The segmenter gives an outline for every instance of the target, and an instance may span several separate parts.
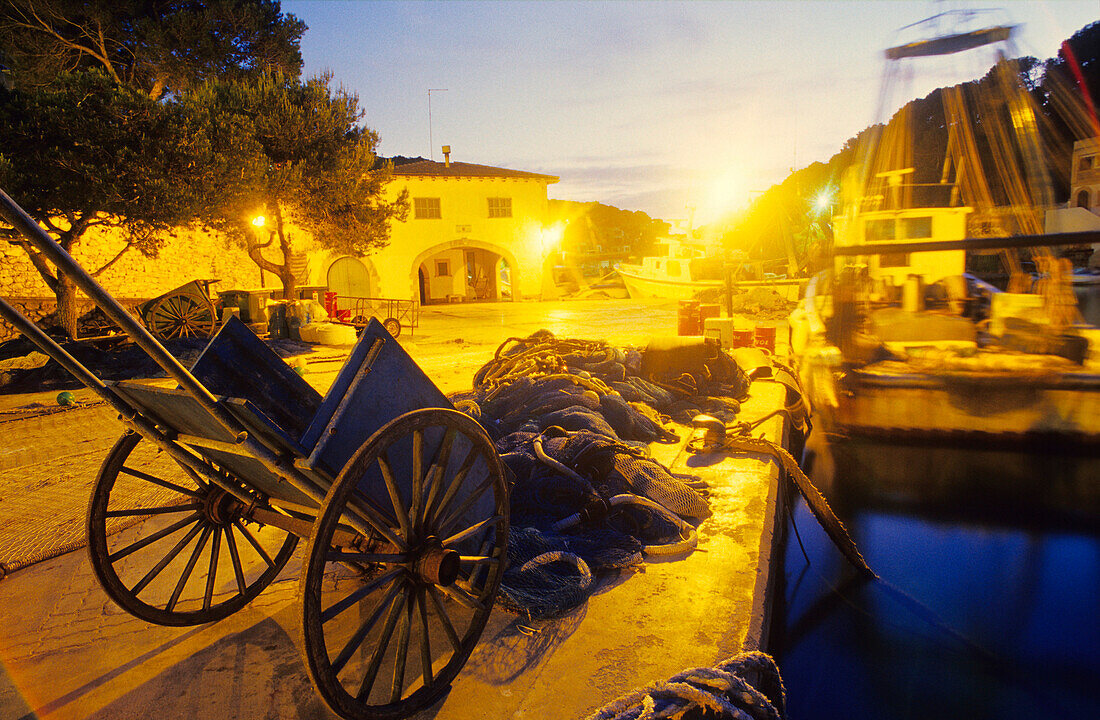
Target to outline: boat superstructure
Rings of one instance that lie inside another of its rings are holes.
[[[1037,132],[1038,121],[1016,68],[1003,51],[983,81],[941,90],[947,144],[930,180],[927,148],[900,147],[913,129],[903,109],[876,132],[843,182],[843,209],[834,219],[833,266],[813,279],[790,321],[792,351],[819,428],[836,439],[880,440],[897,446],[923,445],[915,457],[934,466],[937,455],[926,448],[997,446],[1078,452],[1096,457],[1100,426],[1100,330],[1082,323],[1076,309],[1070,264],[1048,247],[1087,244],[1100,240],[1098,233],[1043,234],[1042,219],[1053,203],[1047,160]],[[985,31],[958,32],[896,46],[886,52],[888,64],[925,56],[961,52],[1009,40],[1011,27],[996,26]],[[981,253],[1000,253],[1010,276],[1006,292],[968,273],[968,263]]]

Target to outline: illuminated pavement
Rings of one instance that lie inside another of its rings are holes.
[[[644,573],[630,576],[565,618],[533,623],[501,611],[495,611],[476,649],[445,700],[421,715],[425,718],[579,718],[619,695],[692,666],[713,665],[747,647],[757,647],[763,631],[777,472],[773,464],[754,457],[713,458],[717,464],[686,469],[711,481],[714,516],[701,526],[699,549],[682,561],[646,564]],[[242,611],[220,622],[193,628],[166,628],[135,619],[111,603],[92,577],[83,549],[29,566],[0,581],[0,662],[0,717],[114,718],[155,717],[164,720],[207,718],[332,717],[315,694],[299,655],[298,568],[303,544],[277,581]],[[666,301],[566,301],[561,302],[451,306],[425,310],[420,326],[400,342],[445,393],[469,388],[471,377],[503,340],[546,328],[560,337],[606,339],[617,345],[644,344],[651,335],[674,333],[677,304]],[[18,515],[34,533],[48,537],[66,523],[82,525],[89,489],[101,459],[122,428],[101,405],[1,423],[4,451],[0,453],[0,514],[8,526]],[[767,414],[782,402],[782,387],[757,381],[741,414],[744,421]],[[339,369],[338,350],[320,350],[305,377],[323,392]],[[53,403],[54,393],[31,396],[0,396],[0,412],[33,402]],[[659,458],[675,467],[690,459],[675,446],[660,446]],[[783,436],[779,418],[763,426],[772,438]]]

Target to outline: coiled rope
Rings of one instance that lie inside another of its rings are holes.
[[[609,703],[589,716],[586,720],[656,720],[660,718],[683,717],[688,711],[699,710],[707,713],[705,717],[729,718],[735,720],[782,720],[785,716],[786,692],[775,661],[764,652],[750,651],[734,656],[713,667],[701,667],[682,671],[666,681],[653,684],[627,694]],[[750,676],[757,678],[755,686],[747,680]]]

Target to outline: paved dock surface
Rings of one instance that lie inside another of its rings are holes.
[[[699,548],[683,560],[646,563],[643,572],[621,576],[570,616],[536,623],[496,609],[470,660],[443,701],[420,715],[424,718],[580,718],[617,696],[690,667],[712,665],[740,651],[759,647],[765,630],[770,556],[776,524],[777,467],[764,456],[695,456],[680,445],[656,446],[657,457],[677,471],[696,474],[710,482],[713,516],[701,524]],[[203,718],[333,717],[315,694],[300,658],[298,580],[304,542],[278,580],[245,609],[220,622],[193,628],[167,628],[144,623],[113,605],[93,579],[83,551],[70,552],[14,572],[0,582],[0,613],[6,628],[0,635],[0,717],[112,718],[155,717],[165,720]],[[26,411],[27,418],[3,422],[34,401],[46,404],[51,397],[2,398],[0,425],[21,430],[4,433],[0,461],[0,517],[27,523],[26,534],[51,538],[78,519],[78,533],[96,468],[120,429],[103,406],[52,413]],[[675,303],[538,303],[507,307],[493,305],[444,308],[437,317],[426,311],[422,327],[401,342],[445,393],[468,388],[472,374],[506,337],[522,337],[543,326],[561,337],[604,338],[615,344],[643,344],[648,335],[672,332],[676,319]],[[750,421],[781,406],[784,388],[769,381],[756,381],[740,418]],[[341,365],[319,352],[306,377],[323,391]],[[770,439],[782,440],[784,421],[777,416],[761,426]],[[29,502],[27,488],[40,499],[53,492],[47,502]]]

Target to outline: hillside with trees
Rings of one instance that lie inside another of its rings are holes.
[[[1036,110],[1043,152],[1050,160],[1053,202],[1063,203],[1068,199],[1070,160],[1074,140],[1100,134],[1096,121],[1096,108],[1089,101],[1100,97],[1100,21],[1086,26],[1064,42],[1057,56],[1043,62],[1028,56],[1017,61],[1022,80]],[[723,243],[730,248],[747,249],[755,259],[785,257],[785,234],[793,239],[798,255],[804,259],[814,241],[830,241],[829,213],[835,210],[839,188],[846,169],[855,163],[858,150],[884,130],[882,124],[863,129],[826,162],[815,162],[790,174],[784,181],[768,189],[753,204],[748,213],[723,231]],[[900,112],[909,112],[913,142],[914,183],[937,183],[941,178],[949,135],[944,108],[944,87],[910,102]],[[984,121],[980,99],[996,81],[993,69],[983,77],[959,86],[966,101],[971,123],[979,127]],[[988,146],[979,143],[978,149],[984,167],[997,167]]]

